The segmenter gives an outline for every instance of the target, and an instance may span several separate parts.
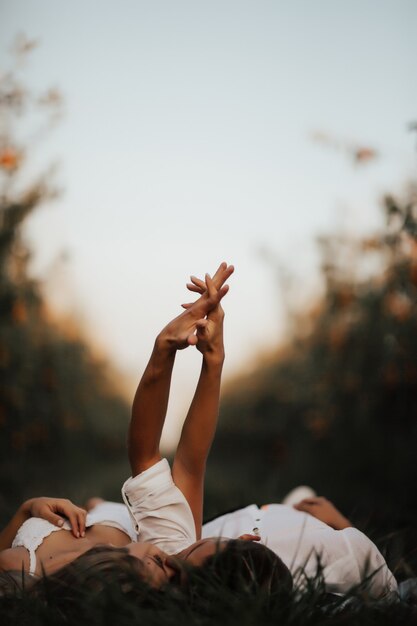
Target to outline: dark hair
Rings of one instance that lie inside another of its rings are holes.
[[[170,586],[166,585],[162,590],[154,588],[147,583],[147,571],[141,560],[131,555],[125,547],[118,548],[103,545],[94,547],[70,563],[53,573],[31,576],[21,572],[0,572],[0,612],[9,605],[19,617],[23,606],[23,613],[33,610],[39,613],[39,623],[43,623],[42,616],[48,617],[48,623],[60,623],[63,615],[66,623],[102,623],[117,611],[121,623],[127,623],[131,617],[141,611],[158,610],[161,606],[161,597],[170,595]],[[16,603],[16,599],[25,601]]]
[[[97,586],[102,586],[103,582],[117,579],[122,587],[130,584],[132,577],[144,579],[145,571],[141,561],[129,554],[127,549],[123,547],[113,547],[105,545],[101,546],[95,546],[68,564],[49,576],[48,578],[58,584],[68,585],[79,584],[85,584],[91,589]]]
[[[0,571],[0,597],[7,596],[19,596],[25,590],[30,590],[36,582],[38,578],[37,576],[31,575],[22,570],[23,571],[13,570]]]
[[[293,585],[293,580],[289,569],[275,553],[264,545],[250,541],[238,540],[229,540],[224,549],[218,549],[215,554],[205,560],[203,567],[215,576],[222,585],[234,590],[244,589],[257,591],[262,590],[268,593],[281,592],[291,592]]]
[[[128,553],[127,549],[123,547],[119,548],[107,546],[96,546],[91,549],[54,573],[42,576],[33,586],[31,592],[51,606],[57,607],[62,611],[71,610],[75,606],[82,606],[86,601],[103,603],[115,597],[128,596],[146,600],[152,589],[146,582],[145,571],[141,561]]]

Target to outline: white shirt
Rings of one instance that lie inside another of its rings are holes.
[[[183,494],[173,482],[170,467],[166,459],[162,459],[151,467],[125,482],[122,488],[122,497],[132,517],[138,541],[152,543],[168,554],[175,554],[184,549],[196,541],[196,533],[194,519],[189,505]]]
[[[343,594],[369,577],[366,588],[373,597],[380,597],[397,590],[397,584],[383,557],[371,540],[355,528],[336,530],[310,515],[296,510],[289,505],[271,504],[261,510],[255,504],[220,517],[204,525],[202,534],[203,538],[218,536],[236,538],[243,534],[259,531],[261,542],[277,554],[287,566],[293,575],[295,585],[301,588],[306,576],[314,578],[319,560],[322,570],[327,592]]]

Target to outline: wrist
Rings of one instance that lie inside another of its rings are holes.
[[[217,369],[221,372],[224,363],[225,355],[224,350],[220,351],[205,351],[203,354],[203,363],[207,368],[212,369]]]
[[[175,355],[177,348],[173,339],[172,339],[163,331],[160,332],[156,338],[154,346],[154,351],[162,355],[166,356]]]
[[[348,519],[343,516],[339,522],[338,526],[338,530],[342,530],[353,526],[349,519]]]
[[[26,516],[28,518],[32,516],[31,510],[34,499],[34,498],[25,501],[21,504],[19,508],[19,512]]]
[[[176,350],[171,348],[170,344],[165,341],[165,339],[158,336],[155,342],[153,350],[145,371],[142,377],[140,385],[152,383],[156,382],[162,378],[163,376],[172,371],[176,356]]]

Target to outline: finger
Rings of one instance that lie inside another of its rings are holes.
[[[228,266],[224,261],[216,271],[213,277],[213,281],[214,285],[217,289],[221,287],[226,280],[230,277],[234,270],[234,266]],[[192,291],[202,293],[206,290],[206,285],[204,281],[193,275],[191,275],[190,278],[193,283],[187,283],[187,288]]]
[[[85,536],[86,520],[86,516],[87,514],[85,510],[79,509],[79,511],[77,515],[78,519],[78,525],[81,538]]]
[[[207,313],[218,305],[222,297],[222,290],[217,290],[212,279],[209,274],[205,274],[205,279],[207,288],[206,292],[206,296],[208,296],[207,303],[208,307],[207,309]]]
[[[209,310],[208,315],[209,317],[210,312],[213,311],[217,312],[218,308],[219,305],[224,296],[228,293],[229,289],[229,285],[225,285],[222,287],[211,296],[209,296],[209,301],[210,301],[212,305]],[[220,310],[224,313],[224,312],[223,309]]]
[[[67,516],[71,527],[72,533],[74,537],[79,538],[80,536],[80,532],[77,515],[76,515],[75,511],[71,510],[73,511],[68,512]]]
[[[307,512],[311,509],[313,505],[311,505],[303,501],[293,505],[293,508],[300,511]]]
[[[45,519],[51,523],[59,527],[62,527],[64,523],[64,519],[58,515],[48,510],[48,512],[45,511],[44,516],[43,514],[44,519]]]
[[[217,301],[218,295],[218,291],[211,277],[208,273],[206,273],[205,278],[205,282],[208,295],[210,300],[215,301]]]
[[[205,282],[197,277],[193,275],[191,275],[190,278],[194,287],[195,287],[201,290],[201,292],[204,292],[206,288]]]
[[[180,305],[182,306],[181,307],[185,309],[188,309],[192,307],[194,303],[184,303]]]
[[[69,500],[64,499],[62,500],[58,500],[55,504],[55,510],[62,514],[67,518],[70,523],[73,534],[77,537],[76,533],[79,532],[78,526],[78,522],[77,522],[75,513],[78,507]]]
[[[234,271],[234,266],[229,264],[229,267],[226,263],[222,263],[219,267],[215,274],[214,273],[213,279],[215,286],[218,290],[226,281],[231,275]]]
[[[186,285],[188,290],[192,291],[193,292],[201,294],[205,292],[206,288],[202,289],[199,287],[191,283],[187,283]]]
[[[224,296],[228,293],[229,289],[229,287],[228,285],[224,285],[223,287],[219,289],[218,293],[218,297],[219,301],[220,302]]]
[[[221,285],[221,277],[227,268],[228,267],[226,262],[222,262],[214,274],[213,277],[216,287],[220,287]]]

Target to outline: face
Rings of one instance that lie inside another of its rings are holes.
[[[126,546],[130,555],[140,559],[145,569],[147,581],[152,587],[159,588],[167,583],[179,572],[179,568],[176,564],[175,559],[170,557],[156,546],[152,544],[136,542],[131,543]]]
[[[224,549],[231,538],[218,537],[214,537],[200,540],[194,543],[174,556],[169,556],[153,544],[145,543],[131,543],[126,546],[130,554],[135,557],[140,559],[144,566],[148,577],[148,581],[151,586],[158,588],[169,582],[175,576],[184,574],[181,562],[185,562],[189,565],[196,567],[202,566],[207,558]],[[241,535],[239,539],[246,541],[259,541],[259,536],[249,535]]]

